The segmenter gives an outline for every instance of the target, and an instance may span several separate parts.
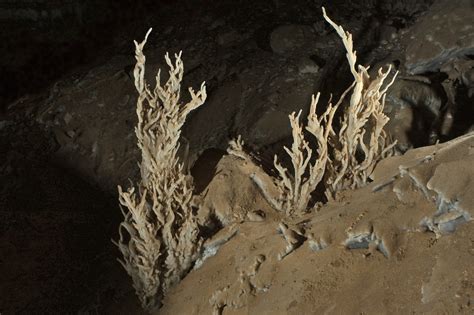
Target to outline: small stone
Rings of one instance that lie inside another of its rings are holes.
[[[75,131],[71,130],[68,130],[66,133],[67,136],[71,138],[73,138],[75,135],[76,134]]]
[[[300,74],[315,74],[319,72],[320,68],[315,62],[308,58],[303,58],[298,66],[298,70]]]
[[[261,222],[265,220],[265,213],[261,210],[255,210],[257,211],[252,211],[247,213],[247,218],[252,222]]]
[[[91,157],[96,157],[98,152],[98,143],[99,142],[95,141],[92,146],[91,151]]]
[[[69,125],[69,124],[73,117],[70,113],[66,113],[63,118],[66,124]]]

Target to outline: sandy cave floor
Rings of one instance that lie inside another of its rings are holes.
[[[316,211],[296,220],[286,219],[263,204],[260,197],[247,190],[248,173],[254,170],[253,166],[233,157],[224,158],[217,167],[228,187],[243,187],[233,204],[245,204],[242,223],[228,225],[216,236],[216,240],[236,231],[234,236],[198,269],[192,271],[164,300],[163,314],[351,314],[461,313],[468,314],[474,311],[474,227],[471,217],[473,206],[472,184],[474,144],[474,133],[444,144],[410,151],[402,157],[394,157],[384,161],[375,172],[375,181],[365,188],[343,194],[337,202],[331,202]],[[222,191],[223,181],[215,178],[208,187],[214,205],[222,199],[229,200],[229,192]],[[293,243],[295,249],[280,260],[289,250],[280,225],[283,220],[288,228],[301,236],[299,242]],[[265,212],[264,219],[253,220],[251,214],[257,210]],[[225,201],[221,201],[219,209],[225,209]],[[220,213],[224,218],[230,214]],[[456,200],[452,206],[449,200]]]

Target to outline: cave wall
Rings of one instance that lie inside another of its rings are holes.
[[[161,2],[120,0],[0,0],[0,52],[0,71],[1,75],[0,90],[0,112],[6,108],[7,104],[26,93],[34,93],[46,87],[72,67],[88,62],[97,54],[97,50],[111,42],[115,34],[125,27],[129,21],[137,18],[146,10],[159,6]]]
[[[63,22],[67,20],[71,21],[71,19],[80,23],[83,23],[82,17],[87,1],[69,0],[60,1],[40,0],[1,0],[0,19],[2,23],[14,22],[27,27],[30,26],[46,27],[58,22]]]

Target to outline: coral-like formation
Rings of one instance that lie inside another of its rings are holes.
[[[119,185],[119,200],[123,208],[124,219],[119,228],[120,238],[116,243],[123,255],[121,263],[133,280],[134,287],[143,307],[150,311],[160,306],[160,301],[164,293],[187,273],[200,253],[202,244],[193,204],[193,182],[184,165],[178,158],[178,153],[181,130],[187,116],[191,111],[203,104],[206,98],[206,92],[204,82],[198,92],[189,89],[191,100],[186,104],[180,104],[180,92],[184,69],[180,54],[175,55],[176,60],[173,64],[167,53],[165,59],[170,68],[169,78],[165,84],[161,85],[159,71],[156,77],[156,87],[151,91],[144,78],[146,58],[142,51],[151,29],[142,43],[135,42],[137,63],[134,70],[135,86],[138,93],[137,109],[138,123],[135,130],[142,156],[141,165],[141,180],[138,184],[138,189],[133,187],[124,192]]]
[[[390,143],[389,137],[383,129],[390,119],[383,113],[386,91],[395,80],[396,74],[388,84],[384,83],[391,71],[391,67],[385,72],[380,68],[377,77],[371,79],[368,73],[368,68],[360,65],[356,71],[356,53],[353,49],[352,35],[336,24],[327,16],[323,7],[323,14],[326,21],[332,25],[342,39],[347,52],[346,56],[354,79],[352,94],[349,105],[344,113],[339,132],[331,140],[334,151],[328,164],[328,170],[326,186],[326,196],[330,199],[335,197],[338,191],[357,188],[366,184],[377,163],[392,154],[395,143]],[[363,159],[357,156],[362,153]]]
[[[368,258],[378,250],[387,258],[403,256],[407,233],[430,231],[438,236],[452,232],[461,224],[472,220],[470,190],[463,191],[461,186],[446,185],[444,179],[457,168],[456,176],[462,184],[471,178],[463,174],[472,163],[472,156],[460,163],[444,153],[448,147],[455,148],[461,139],[408,160],[410,163],[397,166],[398,171],[387,178],[378,179],[375,169],[383,159],[392,155],[394,146],[384,128],[389,119],[383,112],[386,92],[395,80],[396,73],[390,82],[386,82],[392,67],[384,72],[381,68],[373,79],[369,76],[368,67],[356,66],[357,56],[353,48],[352,36],[329,18],[323,7],[323,16],[341,37],[354,81],[333,105],[331,98],[325,110],[318,114],[317,109],[320,94],[313,96],[305,127],[300,121],[302,111],[289,115],[293,141],[290,148],[284,148],[291,160],[292,170],[285,169],[276,155],[273,163],[279,178],[273,178],[256,165],[254,155],[244,152],[244,143],[240,136],[229,142],[228,153],[234,156],[221,161],[216,178],[207,188],[213,192],[212,198],[206,192],[201,195],[199,216],[194,209],[193,184],[184,162],[179,162],[178,155],[180,131],[189,112],[204,103],[206,96],[204,84],[197,94],[190,88],[191,100],[187,105],[179,105],[180,86],[184,69],[179,54],[174,65],[167,55],[166,60],[171,69],[167,83],[161,87],[158,73],[155,91],[149,90],[144,79],[145,58],[142,52],[146,39],[140,44],[136,43],[135,85],[139,95],[137,106],[138,123],[136,133],[142,154],[141,177],[137,193],[133,187],[125,192],[119,187],[120,203],[129,210],[124,212],[125,220],[121,225],[118,245],[124,256],[122,264],[133,279],[135,288],[144,308],[150,310],[156,308],[169,288],[181,280],[194,264],[194,272],[200,272],[213,261],[207,259],[218,254],[218,249],[246,234],[240,228],[245,220],[256,226],[264,221],[279,222],[277,230],[285,240],[285,249],[270,253],[257,255],[250,267],[244,270],[238,269],[238,280],[215,291],[209,301],[215,314],[220,314],[225,307],[240,309],[260,291],[268,291],[269,286],[262,285],[256,275],[265,260],[265,266],[278,262],[284,265],[307,250],[323,255],[332,249],[332,244],[341,245],[348,249],[368,249],[363,256]],[[368,185],[375,177],[377,181],[363,191],[370,205],[355,202],[349,207],[336,208],[338,193]],[[410,202],[415,205],[423,205],[423,209],[407,218],[396,204],[386,211],[378,211],[377,205],[388,187],[392,188],[389,202]],[[322,181],[327,199],[332,202],[317,216],[303,216],[309,210],[313,195]],[[224,228],[206,243],[199,235],[198,223],[210,230],[220,224]],[[279,211],[272,214],[259,209],[253,183],[262,191],[261,200]],[[317,149],[313,149],[305,137],[308,132],[315,138]],[[436,201],[437,211],[433,214],[427,200]],[[229,185],[229,179],[240,182],[238,186]],[[241,161],[241,165],[231,164],[237,160]],[[307,241],[309,249],[301,246]],[[237,198],[236,187],[241,189]],[[337,116],[340,107],[344,110]]]
[[[354,79],[353,83],[340,97],[337,103],[333,105],[330,100],[323,115],[317,116],[316,109],[320,94],[313,96],[308,117],[307,125],[304,129],[313,135],[316,139],[318,146],[317,150],[318,156],[314,159],[313,152],[303,132],[303,128],[299,122],[301,111],[297,114],[293,113],[289,115],[292,130],[293,142],[291,148],[284,148],[291,159],[292,165],[292,173],[279,163],[276,154],[274,160],[274,165],[278,173],[279,178],[273,178],[272,183],[256,174],[253,178],[265,197],[273,207],[290,215],[301,215],[307,212],[311,197],[320,182],[324,179],[325,193],[328,200],[334,199],[339,191],[358,188],[366,184],[377,163],[384,158],[392,154],[395,143],[391,143],[387,134],[383,129],[389,119],[383,112],[386,92],[395,79],[396,74],[388,84],[383,84],[392,70],[390,66],[386,72],[379,68],[378,74],[373,80],[369,77],[368,68],[360,65],[356,68],[357,53],[353,50],[352,35],[330,19],[323,8],[323,15],[326,20],[337,32],[341,38],[347,52],[346,56]],[[350,91],[352,91],[349,103],[344,112],[337,133],[333,128],[333,121],[337,110],[341,105]],[[243,142],[239,139],[231,141],[228,152],[248,160],[249,156],[243,152],[242,146]]]
[[[313,192],[322,179],[325,171],[328,160],[328,140],[332,130],[332,123],[335,112],[339,105],[339,103],[334,106],[329,104],[324,114],[319,118],[316,113],[316,108],[319,98],[319,94],[312,98],[311,108],[308,117],[308,124],[306,128],[316,139],[318,143],[318,157],[315,162],[311,165],[312,150],[307,142],[304,138],[302,127],[299,122],[301,111],[295,117],[295,113],[290,114],[290,123],[292,128],[293,140],[291,150],[286,147],[284,149],[291,158],[293,169],[293,174],[290,174],[287,169],[280,164],[275,154],[274,163],[280,177],[274,181],[280,193],[276,201],[279,210],[285,211],[289,215],[294,213],[301,214],[306,211]]]

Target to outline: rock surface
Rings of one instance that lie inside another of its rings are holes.
[[[277,27],[271,34],[270,37],[270,46],[274,52],[283,55],[288,55],[298,50],[305,49],[305,45],[309,42],[315,41],[315,37],[313,31],[311,27],[302,25],[285,25]]]
[[[474,171],[472,167],[474,152],[474,133],[443,144],[411,150],[404,155],[385,160],[376,169],[373,183],[359,190],[345,193],[338,202],[332,202],[298,220],[286,219],[274,210],[262,206],[262,197],[243,192],[232,199],[236,204],[246,204],[246,211],[264,210],[266,214],[264,221],[236,220],[229,228],[238,232],[224,244],[199,268],[192,271],[166,298],[160,314],[191,314],[212,313],[216,314],[265,313],[305,314],[312,313],[383,313],[389,310],[396,313],[455,312],[466,314],[474,312],[473,297],[474,266],[472,262],[474,229],[473,220],[474,210],[473,187]],[[218,176],[212,181],[210,194],[215,190],[214,185],[232,187],[242,180],[240,176],[252,171],[253,165],[245,165],[231,158],[221,164],[227,171],[238,170],[230,165],[237,164],[241,173],[222,178]],[[301,237],[296,246],[288,252],[288,234]],[[223,201],[228,200],[228,195],[222,195]],[[281,230],[281,219],[286,230]],[[289,253],[281,259],[282,252]]]
[[[406,51],[406,67],[409,72],[413,74],[418,74],[428,72],[433,72],[439,70],[442,65],[451,59],[458,57],[474,54],[474,4],[469,0],[449,1],[451,0],[437,0],[432,6],[427,14],[420,19],[420,21],[413,26],[406,35],[407,46]]]
[[[434,143],[439,137],[439,132],[442,114],[441,109],[443,102],[438,92],[429,84],[412,80],[406,80],[398,79],[391,87],[387,93],[385,111],[390,120],[386,127],[390,134],[398,141],[397,146],[399,150],[403,152],[412,147],[417,147],[426,143]]]

